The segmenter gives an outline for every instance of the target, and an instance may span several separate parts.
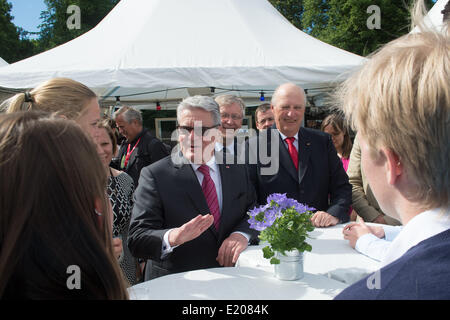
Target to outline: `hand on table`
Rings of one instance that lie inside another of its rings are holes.
[[[318,211],[312,216],[311,221],[314,227],[327,227],[336,225],[339,221],[339,219],[326,212],[322,211]]]
[[[218,255],[216,259],[220,265],[226,267],[230,267],[234,266],[238,259],[241,252],[247,248],[248,242],[247,238],[242,235],[238,233],[232,233],[229,237],[224,240],[220,248],[219,247]]]
[[[355,248],[356,243],[359,238],[365,234],[369,233],[373,234],[379,238],[383,238],[385,234],[384,235],[384,230],[382,227],[370,226],[366,225],[363,219],[358,223],[352,223],[344,227],[343,231],[344,239],[349,240],[349,243],[352,248]]]
[[[178,228],[173,229],[168,235],[168,239],[171,246],[177,246],[194,239],[199,236],[213,224],[214,220],[213,216],[211,214],[205,215],[199,215],[192,219]]]

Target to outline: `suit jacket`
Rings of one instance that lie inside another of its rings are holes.
[[[267,131],[267,136],[261,134],[253,140],[249,140],[249,144],[260,145],[267,143],[267,148],[271,161],[265,165],[258,148],[257,164],[252,164],[252,159],[247,157],[251,179],[255,187],[259,204],[265,204],[268,196],[273,193],[286,193],[288,197],[293,198],[300,202],[313,207],[321,211],[325,211],[339,219],[341,223],[349,221],[349,208],[351,204],[351,186],[348,181],[348,177],[337,154],[329,134],[317,130],[301,127],[298,133],[299,151],[298,149],[299,170],[296,169],[275,125]],[[272,137],[278,139],[279,146],[271,156]],[[279,169],[270,174],[264,174],[263,170],[271,167]],[[249,146],[249,152],[253,153],[256,148]],[[258,140],[267,139],[267,142]]]
[[[447,230],[423,241],[410,249],[402,256],[398,259],[384,267],[380,271],[357,282],[340,293],[335,299],[340,300],[353,300],[384,299],[388,300],[401,299],[411,299],[415,300],[419,299],[446,300],[450,299],[450,230]]]
[[[165,145],[158,139],[151,135],[149,131],[144,128],[140,134],[131,142],[125,142],[120,146],[118,157],[121,162],[123,157],[126,157],[128,147],[131,143],[130,150],[134,147],[138,140],[141,139],[131,155],[127,165],[124,169],[121,166],[119,170],[123,170],[133,178],[134,184],[136,187],[138,184],[140,173],[143,168],[169,155],[169,153]]]
[[[179,227],[200,214],[205,215],[210,211],[197,178],[190,164],[181,157],[174,160],[169,156],[145,168],[141,172],[139,184],[134,196],[134,205],[130,225],[128,241],[129,249],[135,257],[149,259],[151,266],[149,279],[168,274],[198,269],[220,267],[216,259],[221,244],[232,232],[239,231],[251,235],[252,241],[257,237],[257,232],[249,228],[247,212],[256,205],[256,196],[244,165],[218,165],[221,178],[223,196],[220,227],[217,233],[213,225],[197,238],[178,246],[167,256],[161,259],[163,236],[169,229]]]

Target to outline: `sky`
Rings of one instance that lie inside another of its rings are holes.
[[[44,4],[44,0],[7,0],[7,2],[11,3],[13,7],[12,6],[11,15],[14,17],[13,22],[16,26],[20,27],[25,30],[31,32],[37,32],[39,31],[38,27],[41,23],[40,17],[41,11],[46,10],[46,5]]]
[[[46,5],[44,4],[44,0],[6,0],[10,2],[13,6],[11,13],[14,17],[13,22],[16,26],[20,27],[27,31],[32,32],[37,32],[39,31],[38,27],[41,23],[40,16],[42,10],[43,12],[46,8]],[[436,0],[432,1],[436,3]]]

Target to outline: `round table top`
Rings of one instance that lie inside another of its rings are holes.
[[[347,224],[341,224],[327,228],[317,228],[309,234],[310,238],[305,239],[312,247],[312,252],[304,252],[304,271],[308,273],[319,275],[323,275],[335,280],[345,283],[349,285],[377,271],[380,267],[380,262],[372,259],[358,252],[349,245],[348,241],[343,238],[342,229]],[[266,244],[261,244],[257,246],[249,246],[246,250],[241,253],[236,265],[238,267],[249,267],[260,268],[269,271],[273,268],[269,260],[263,257],[262,249]]]
[[[303,278],[295,281],[285,281],[277,279],[272,272],[257,268],[239,267],[240,268],[232,267],[228,268],[216,268],[197,270],[173,274],[154,279],[129,288],[130,299],[137,300],[250,300],[287,300],[302,299],[317,300],[332,299],[348,285],[320,275],[305,273]]]

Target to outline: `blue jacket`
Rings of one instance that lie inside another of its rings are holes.
[[[368,300],[376,299],[391,300],[400,299],[423,300],[427,299],[438,300],[450,299],[450,229],[425,240],[408,250],[405,254],[395,261],[384,267],[378,272],[363,279],[342,291],[335,299],[340,300]]]

